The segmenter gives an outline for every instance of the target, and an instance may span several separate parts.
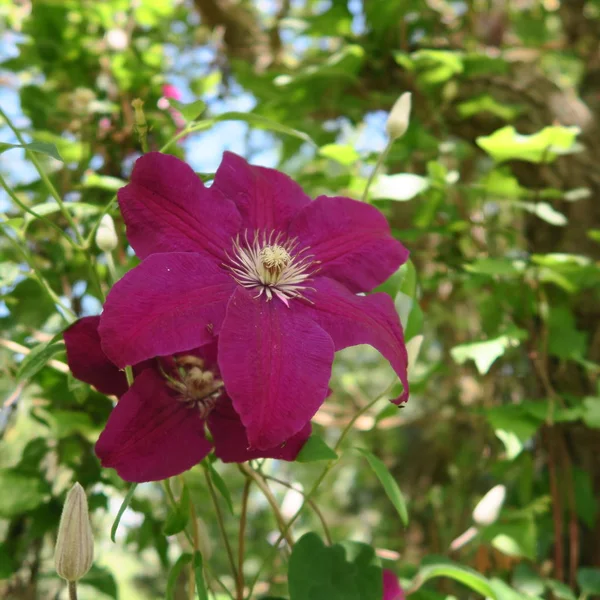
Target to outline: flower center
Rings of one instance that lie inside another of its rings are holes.
[[[283,271],[290,263],[293,260],[287,250],[283,246],[277,245],[272,246],[267,246],[262,249],[260,253],[260,259],[264,268],[272,277],[274,282],[276,282]]]
[[[305,285],[317,270],[317,262],[312,255],[307,254],[307,248],[298,250],[297,238],[285,239],[282,233],[256,231],[250,241],[247,230],[242,240],[238,235],[234,243],[232,256],[228,256],[230,262],[226,266],[237,283],[245,288],[258,290],[257,297],[263,295],[269,301],[276,297],[289,307],[289,300],[298,297],[304,297],[304,292],[311,288]]]
[[[180,393],[178,400],[184,402],[191,408],[197,408],[204,420],[214,407],[218,400],[223,387],[223,382],[215,376],[213,372],[205,368],[204,362],[201,358],[191,355],[175,357],[176,373],[174,377],[162,371],[168,386]]]

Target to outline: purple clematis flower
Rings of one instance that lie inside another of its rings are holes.
[[[96,445],[96,452],[104,467],[115,468],[123,480],[138,482],[161,480],[183,472],[198,463],[210,453],[214,445],[216,456],[224,462],[243,462],[256,458],[275,458],[293,461],[311,433],[310,422],[286,443],[266,450],[250,449],[245,429],[224,390],[216,362],[217,347],[215,343],[180,355],[146,361],[134,367],[135,377],[133,385],[129,389],[125,376],[102,352],[98,331],[99,317],[85,317],[72,324],[64,333],[68,363],[75,377],[93,385],[101,392],[120,396]],[[206,427],[211,432],[212,442],[205,436]]]
[[[394,572],[388,569],[383,569],[383,600],[405,600],[405,595]]]
[[[404,402],[408,396],[407,357],[402,328],[390,296],[380,293],[359,297],[384,281],[407,260],[408,251],[392,237],[387,221],[376,208],[348,198],[322,196],[312,201],[290,177],[273,169],[252,166],[237,155],[226,152],[211,187],[207,188],[188,165],[173,156],[153,152],[137,160],[129,184],[119,191],[119,201],[130,243],[143,262],[123,277],[110,291],[99,328],[104,353],[120,368],[154,357],[181,353],[213,341],[218,334],[218,362],[221,375],[253,449],[274,448],[301,430],[317,411],[327,395],[334,351],[358,344],[371,344],[390,362],[403,383],[404,392],[395,402]]]

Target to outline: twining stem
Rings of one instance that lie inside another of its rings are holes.
[[[258,570],[250,586],[248,598],[251,598],[253,590],[264,568],[274,555],[279,545],[302,512],[304,508],[315,493],[320,485],[327,475],[339,460],[339,457],[329,461],[317,478],[308,493],[304,496],[304,500],[301,506],[286,524],[281,534],[273,546]],[[388,385],[384,392],[380,394],[373,400],[358,411],[349,422],[342,432],[334,448],[334,450],[337,454],[348,433],[349,434],[357,420],[383,398],[387,396],[396,383],[396,378],[394,377],[393,381]]]
[[[81,247],[85,247],[85,241],[80,232],[75,221],[72,217],[60,195],[52,183],[43,169],[34,152],[29,149],[20,132],[15,126],[0,106],[0,117],[2,117],[18,139],[19,143],[23,146],[28,157],[31,161],[36,169],[41,179],[57,203],[61,212],[73,230],[78,243]]]
[[[78,599],[77,592],[77,583],[74,581],[68,581],[68,586],[69,600],[76,600]]]
[[[204,567],[211,579],[215,581],[232,600],[235,600],[228,588],[212,570],[208,561],[204,561]],[[173,508],[177,508],[177,502],[170,487],[170,482],[167,478],[163,483],[167,496],[167,497]],[[192,537],[186,527],[183,532],[190,545],[195,547]],[[198,535],[197,524],[195,527],[196,533]],[[194,523],[198,523],[196,519]]]
[[[245,533],[247,518],[247,513],[249,494],[252,482],[251,477],[246,477],[243,490],[238,543],[238,574],[236,590],[237,594],[236,600],[243,600],[245,583],[244,574],[245,537]]]
[[[63,303],[58,296],[50,286],[44,277],[30,258],[28,254],[19,243],[12,238],[10,234],[5,231],[5,236],[28,265],[37,281],[49,297],[53,304],[60,306],[62,310],[66,312],[73,320],[77,318],[73,310]],[[64,320],[68,323],[72,322],[63,314],[59,313]]]
[[[44,222],[57,231],[62,236],[76,249],[80,249],[77,243],[63,230],[51,220],[44,216],[37,213],[18,198],[18,197],[6,182],[4,178],[0,175],[0,185],[17,205],[26,212],[30,214],[34,217]]]
[[[289,527],[286,527],[285,519],[281,513],[278,503],[266,482],[259,473],[245,464],[238,464],[239,468],[247,477],[251,477],[256,483],[269,503],[272,509],[278,523],[281,533],[278,545],[284,537],[291,548],[294,543],[293,537],[289,532]]]
[[[371,185],[377,173],[384,162],[394,141],[393,139],[390,139],[384,149],[379,156],[375,166],[371,172],[367,181],[362,197],[362,201],[366,202],[368,198],[368,192]]]
[[[310,499],[306,499],[306,501],[321,522],[324,534],[327,541],[328,545],[332,545],[332,538],[326,521],[323,514],[314,501]],[[262,474],[266,479],[275,482],[289,489],[297,492],[306,498],[306,493],[296,488],[292,484],[272,476]]]
[[[192,499],[189,497],[189,509],[191,525],[192,529],[193,545],[195,553],[200,551],[199,535],[198,528],[196,511]],[[188,599],[193,600],[195,595],[196,580],[195,573],[194,562],[192,561],[189,566]],[[185,485],[185,480],[181,474],[179,478],[183,489]]]
[[[209,491],[216,513],[218,526],[225,546],[232,574],[235,581],[237,581],[238,575],[233,553],[226,531],[223,516],[210,474],[209,469],[206,465],[202,464],[202,466]]]

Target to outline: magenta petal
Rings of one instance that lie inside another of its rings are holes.
[[[147,369],[138,376],[129,390],[119,401],[110,415],[106,427],[100,436],[95,449],[103,467],[114,468],[123,480],[135,482],[157,481],[182,473],[199,462],[210,452],[212,445],[205,437],[204,422],[200,417],[199,411],[186,405],[177,399],[176,394],[166,386],[164,379],[154,369]]]
[[[220,195],[216,190],[206,188],[190,166],[173,156],[152,152],[138,159],[134,167],[129,184],[119,190],[118,196],[120,208],[127,226],[127,238],[138,256],[142,258],[154,253],[179,251],[207,253],[220,263],[226,258],[224,252],[231,249],[231,238],[239,231],[240,217],[234,204]]]
[[[389,295],[382,293],[360,296],[353,294],[344,286],[333,280],[324,277],[314,279],[310,284],[317,290],[309,295],[314,304],[302,303],[302,312],[311,317],[333,338],[336,351],[353,345],[366,344],[373,346],[388,360],[402,382],[404,390],[400,397],[394,400],[396,404],[407,400],[409,391],[407,371],[408,361],[402,326],[392,300]]]
[[[149,358],[183,352],[213,341],[219,330],[225,314],[226,304],[233,291],[235,284],[229,275],[204,256],[193,253],[169,253],[151,255],[114,285],[106,301],[99,328],[104,353],[119,367],[134,364]]]
[[[267,230],[285,230],[293,217],[299,210],[310,203],[310,199],[303,191],[301,187],[285,174],[273,169],[250,165],[241,157],[230,152],[225,152],[221,163],[215,175],[215,179],[212,187],[221,191],[225,197],[234,202],[242,216],[244,228]]]
[[[385,568],[383,571],[383,600],[405,600],[405,595],[394,572]]]
[[[327,395],[334,350],[330,336],[310,318],[276,300],[268,301],[263,297],[256,298],[253,292],[238,287],[230,300],[219,340],[218,360],[222,377],[235,409],[246,429],[251,447],[262,450],[270,449],[283,443],[301,430],[318,410]]]
[[[208,426],[213,437],[215,448],[215,456],[225,463],[234,462],[239,463],[258,458],[272,458],[290,461],[294,460],[306,441],[310,436],[312,428],[309,422],[297,433],[283,444],[266,450],[260,450],[250,447],[244,426],[228,398],[222,398],[208,418]]]
[[[375,207],[344,197],[332,197],[320,196],[296,216],[290,225],[289,232],[290,237],[297,237],[301,246],[309,247],[316,260],[321,261],[320,274],[333,278],[343,283],[353,291],[358,292],[370,291],[389,277],[408,259],[409,254],[402,244],[393,238],[386,218]]]
[[[99,316],[80,318],[68,328],[63,334],[65,342],[68,364],[74,377],[92,385],[104,394],[111,394],[119,396],[126,392],[128,387],[125,375],[107,358],[101,347],[98,327],[100,320]]]

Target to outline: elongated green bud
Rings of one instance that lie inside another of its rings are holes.
[[[99,226],[96,232],[95,240],[98,247],[105,252],[112,252],[117,246],[118,240],[113,219],[110,215],[106,214],[102,218]]]
[[[411,92],[404,92],[395,103],[390,112],[386,124],[386,131],[391,140],[395,140],[403,136],[408,128],[410,118],[411,106]]]
[[[67,495],[60,521],[55,552],[55,567],[59,576],[70,582],[75,582],[84,576],[89,570],[93,561],[93,539],[88,510],[87,498],[84,490],[79,483],[75,483]]]

